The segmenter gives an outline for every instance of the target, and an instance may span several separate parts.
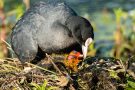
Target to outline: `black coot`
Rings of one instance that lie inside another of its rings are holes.
[[[89,21],[84,18],[77,15],[75,11],[72,10],[69,6],[64,3],[54,3],[40,2],[32,6],[31,7],[31,8],[27,10],[21,18],[16,24],[13,29],[11,36],[11,41],[12,47],[14,51],[18,57],[21,61],[22,62],[32,62],[36,60],[39,60],[45,57],[45,53],[51,54],[52,53],[67,53],[73,50],[79,51],[83,51],[82,52],[85,58],[87,54],[87,49],[88,45],[92,42],[93,38],[94,38],[93,29]]]

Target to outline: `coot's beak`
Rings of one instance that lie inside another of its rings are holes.
[[[82,45],[82,51],[84,60],[85,59],[87,55],[89,45],[92,43],[93,39],[92,38],[88,38],[85,42],[85,45]]]

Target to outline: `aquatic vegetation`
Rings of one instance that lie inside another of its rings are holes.
[[[111,55],[117,58],[128,58],[133,55],[135,54],[135,48],[134,41],[135,43],[135,39],[134,35],[135,37],[135,32],[133,26],[134,28],[134,22],[133,17],[131,18],[130,14],[128,12],[124,12],[123,10],[119,8],[120,9],[115,9],[114,11],[116,18],[116,30],[114,35],[115,45],[111,53],[113,54]],[[128,28],[125,27],[127,27],[124,23],[123,25],[122,20],[124,20],[123,22],[125,22],[129,19],[131,19],[132,21],[132,25],[131,26],[132,28],[131,29],[133,30],[129,30]]]

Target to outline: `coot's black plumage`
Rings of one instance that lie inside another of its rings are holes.
[[[94,38],[93,29],[91,25],[88,20],[79,16],[77,16],[76,12],[72,10],[69,6],[64,3],[54,3],[40,2],[34,5],[29,9],[25,13],[22,17],[16,24],[11,35],[11,41],[12,47],[16,54],[22,62],[27,62],[32,61],[36,59],[40,59],[44,57],[45,53],[60,53],[65,52],[63,53],[69,52],[72,50],[82,51],[81,50],[82,48],[83,52],[85,58],[86,56],[87,48],[90,43],[91,43],[93,38]]]

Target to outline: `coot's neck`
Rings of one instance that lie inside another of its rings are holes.
[[[80,25],[80,20],[77,18],[82,18],[79,16],[71,16],[67,18],[65,23],[69,30],[71,30],[72,33],[74,29],[79,25]]]
[[[73,38],[81,45],[82,43],[82,39],[81,32],[82,24],[83,20],[82,17],[78,16],[71,16],[69,17],[68,17],[65,23],[67,28],[69,29],[72,34]]]
[[[82,17],[78,16],[71,16],[67,18],[66,23],[65,23],[67,28],[72,32],[72,36],[76,39],[76,41],[82,45],[83,44],[84,44],[87,39],[87,38],[92,37],[90,38],[94,38],[93,29],[89,21],[86,19]]]

